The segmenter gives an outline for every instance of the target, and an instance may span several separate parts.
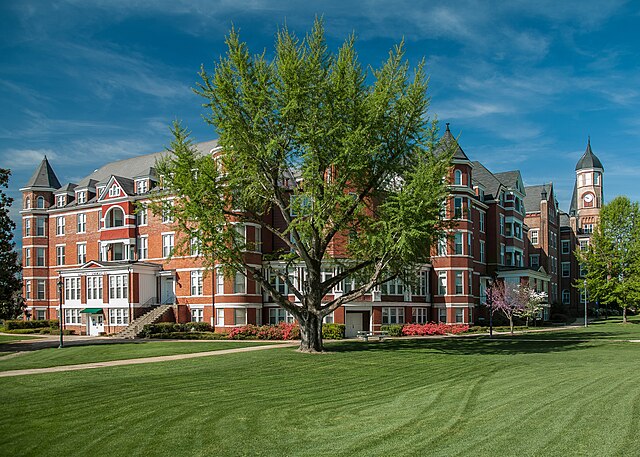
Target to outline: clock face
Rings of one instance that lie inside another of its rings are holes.
[[[594,197],[593,196],[592,194],[586,194],[584,197],[584,201],[588,203],[590,203],[592,202]]]

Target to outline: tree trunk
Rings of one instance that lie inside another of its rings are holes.
[[[322,333],[322,318],[320,318],[314,314],[310,313],[305,318],[299,320],[301,340],[299,350],[300,352],[315,353],[323,352]]]
[[[623,323],[626,324],[627,322],[627,307],[625,306],[623,306]]]
[[[514,335],[514,331],[513,316],[509,316],[510,330],[511,335]]]

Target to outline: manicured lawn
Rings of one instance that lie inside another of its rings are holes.
[[[380,455],[569,456],[640,456],[640,382],[640,344],[609,341],[528,341],[532,335],[513,338],[474,338],[388,341],[383,343],[331,343],[332,353],[315,356],[300,354],[289,348],[163,363],[0,379],[0,455],[150,455],[167,456],[243,455],[374,456]],[[610,338],[615,331],[640,334],[640,324],[630,329],[604,329]]]
[[[22,340],[33,339],[40,338],[35,336],[22,334],[17,334],[11,335],[4,334],[0,335],[0,343],[13,341]]]
[[[546,339],[550,338],[563,339],[623,339],[627,340],[636,339],[640,339],[640,316],[633,316],[628,318],[628,324],[622,324],[622,317],[614,317],[604,320],[589,323],[588,327],[584,327],[565,329],[556,329],[552,332],[534,333],[527,334],[527,338],[535,338]]]
[[[0,359],[0,371],[33,368],[41,368],[55,366],[138,358],[210,351],[268,344],[270,342],[258,341],[244,341],[180,342],[170,342],[157,341],[153,342],[120,343],[67,347],[62,349],[54,348],[37,350],[4,360]]]

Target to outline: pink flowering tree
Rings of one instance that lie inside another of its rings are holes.
[[[499,311],[507,317],[509,321],[511,334],[513,335],[514,331],[513,317],[523,315],[529,303],[529,289],[520,285],[507,284],[503,281],[497,281],[492,288],[492,292],[493,309]]]

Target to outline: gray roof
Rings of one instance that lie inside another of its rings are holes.
[[[516,184],[520,178],[520,170],[513,170],[511,171],[496,173],[493,175],[504,184],[507,188],[512,189],[516,189]]]
[[[576,215],[577,209],[577,183],[574,182],[574,186],[572,196],[571,202],[570,204],[569,215],[573,216]]]
[[[544,185],[526,186],[525,188],[526,194],[524,200],[525,209],[529,212],[540,212],[540,202],[542,199],[542,191],[547,193],[546,200],[550,201],[553,191],[553,183],[543,184]]]
[[[485,189],[485,195],[490,198],[497,198],[500,187],[504,185],[499,179],[478,161],[471,162],[473,166],[473,180],[474,184],[481,184]]]
[[[120,185],[125,193],[128,195],[132,195],[135,194],[135,188],[133,179],[128,178],[120,176],[115,176],[114,174],[114,177]]]
[[[28,188],[33,187],[50,188],[57,189],[61,187],[60,183],[45,155],[38,168],[29,180],[25,186]]]
[[[73,183],[69,183],[64,186],[61,187],[55,192],[58,193],[73,192],[77,185]]]
[[[441,139],[435,153],[437,155],[442,152],[451,148],[455,149],[452,158],[456,160],[469,160],[467,156],[459,145],[457,141],[453,136],[449,128],[449,123],[446,123],[446,129],[445,133]]]
[[[576,170],[584,169],[597,168],[604,170],[604,168],[601,162],[595,154],[593,154],[590,143],[590,139],[589,137],[587,147],[584,153],[576,165]]]
[[[139,176],[154,176],[156,161],[170,154],[169,150],[138,156],[131,158],[109,163],[101,167],[78,182],[78,187],[93,187],[90,183],[92,180],[94,184],[108,181],[111,176],[117,176],[120,183],[124,185],[126,184],[119,179],[124,178],[132,179]],[[213,140],[193,145],[202,154],[207,154],[218,145],[218,140]]]
[[[559,216],[560,222],[560,226],[563,227],[569,227],[570,225],[570,219],[568,214],[562,211],[560,211]]]

